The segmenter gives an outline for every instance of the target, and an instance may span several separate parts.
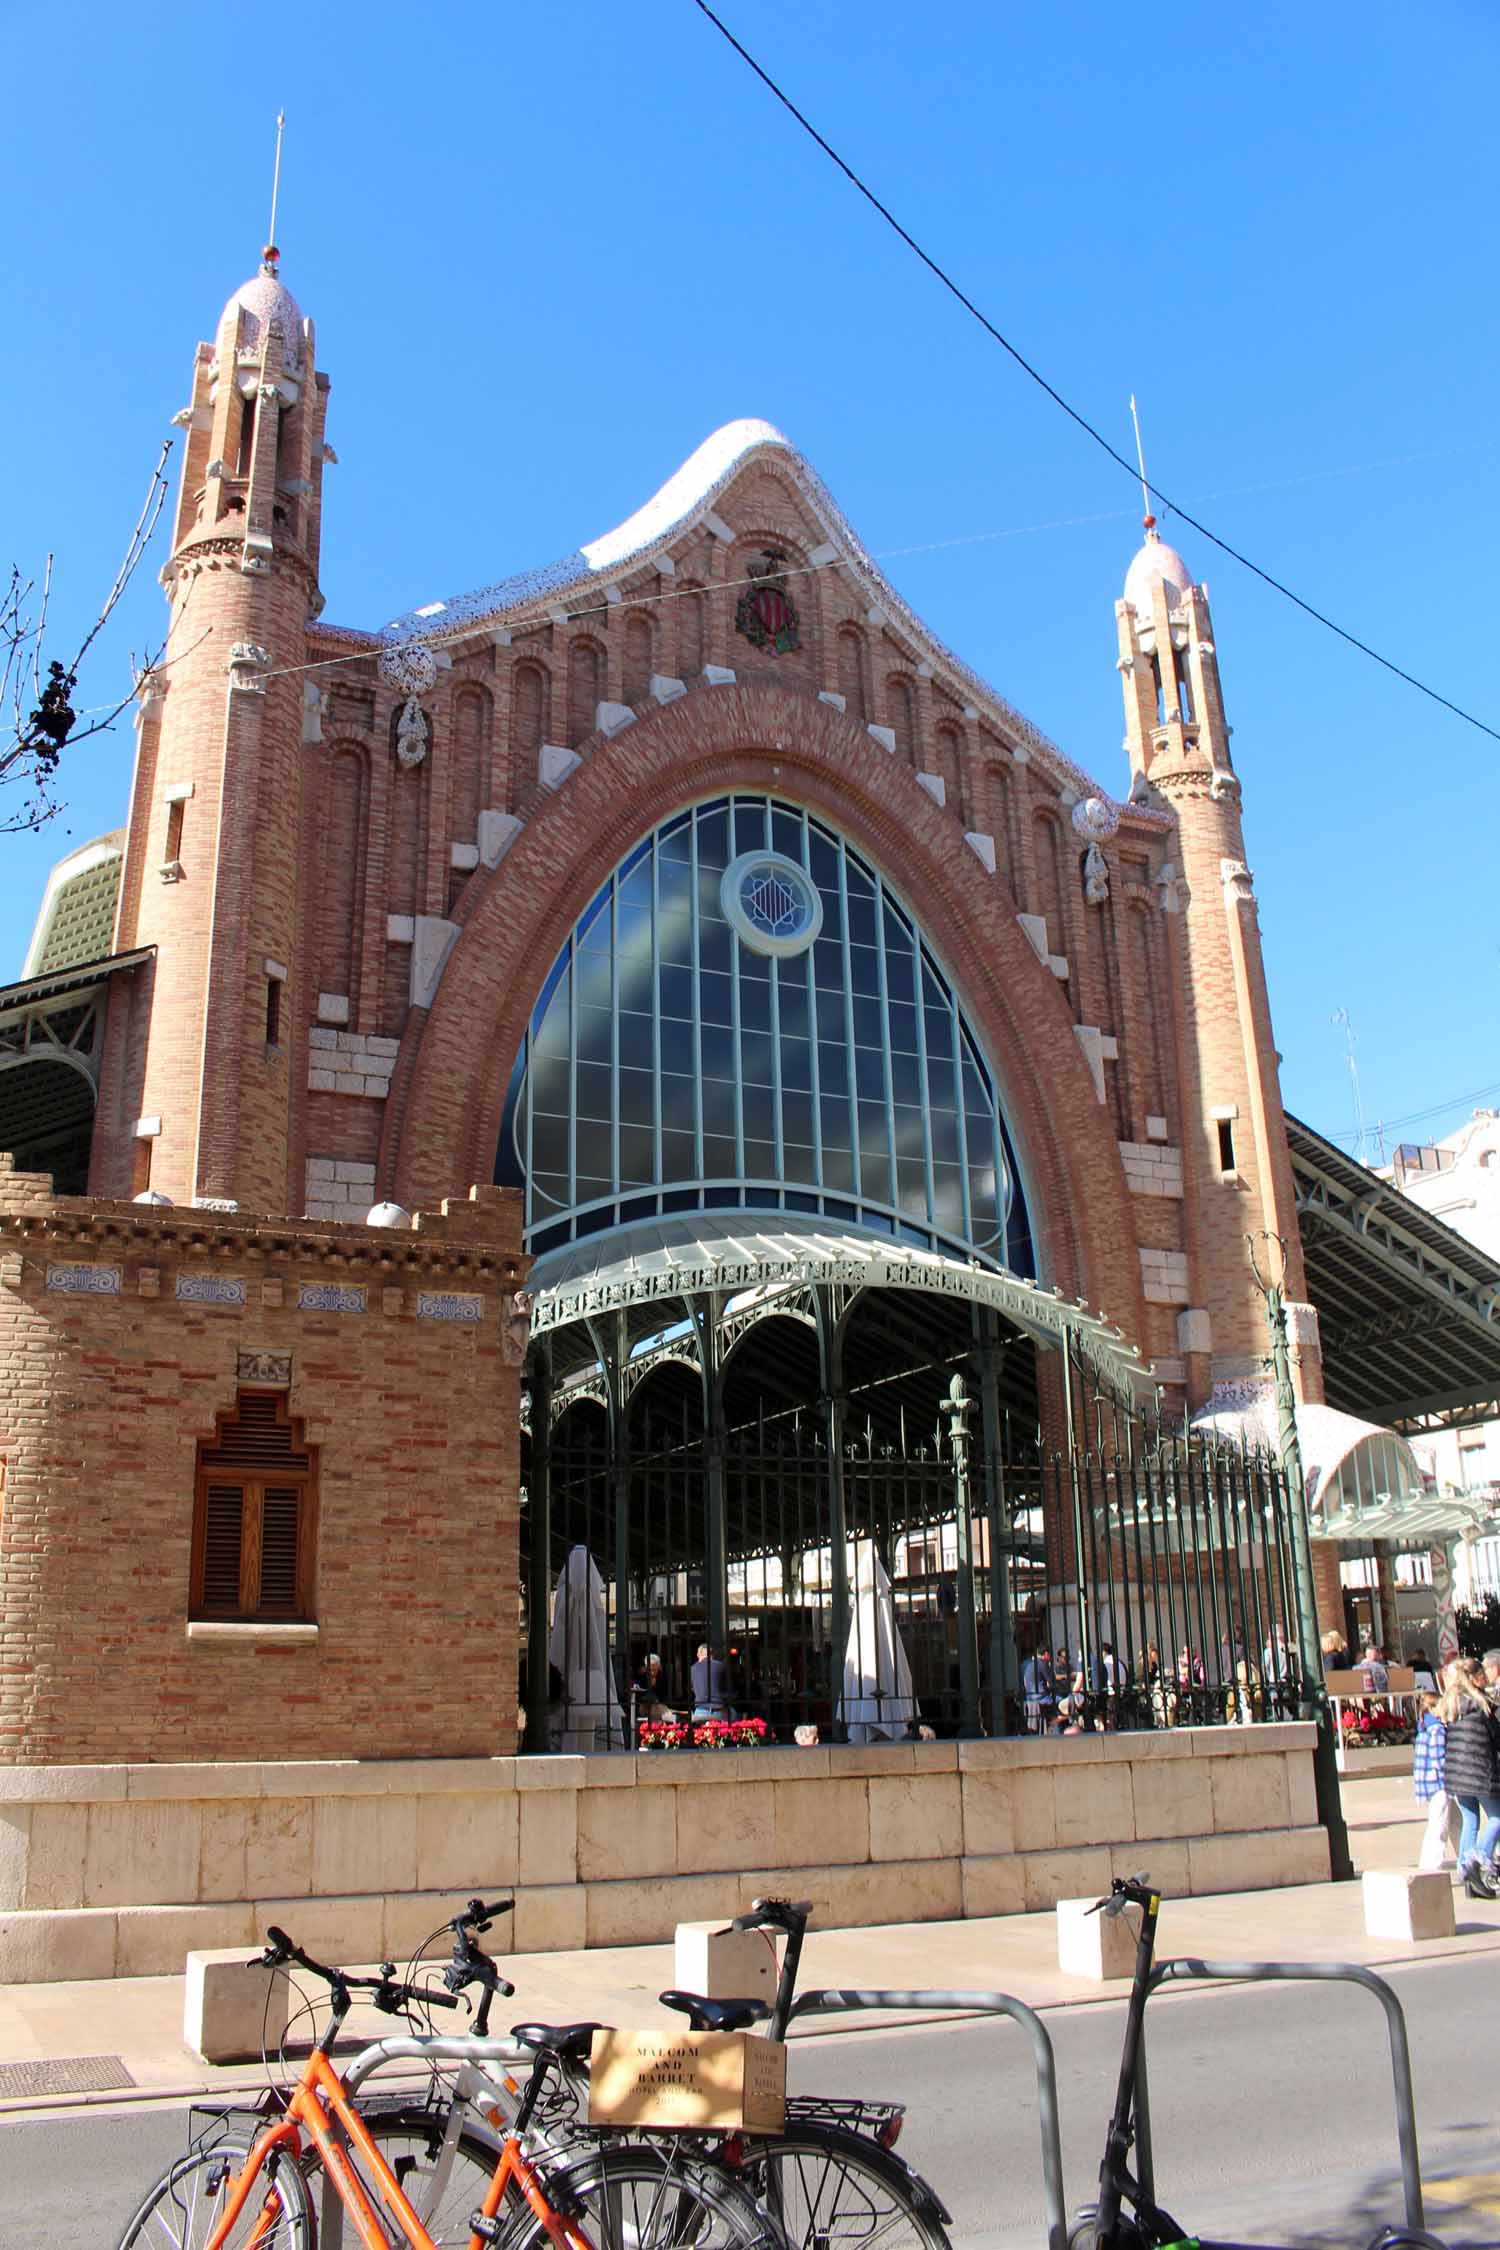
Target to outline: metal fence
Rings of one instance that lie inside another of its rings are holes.
[[[955,1404],[917,1424],[829,1413],[827,1401],[705,1434],[692,1383],[618,1424],[592,1401],[549,1417],[545,1463],[534,1439],[523,1521],[523,1571],[530,1613],[547,1623],[548,1690],[527,1704],[529,1749],[635,1746],[645,1725],[666,1742],[753,1721],[782,1741],[811,1726],[823,1741],[1108,1729],[1254,1722],[1296,1714],[1298,1645],[1287,1482],[1274,1459],[1133,1419],[1095,1399],[1068,1398],[1074,1444],[1050,1450],[1007,1415],[982,1416],[972,1434]]]

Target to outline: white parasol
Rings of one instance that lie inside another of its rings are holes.
[[[910,1665],[897,1629],[891,1583],[871,1541],[859,1541],[854,1551],[855,1566],[851,1576],[855,1596],[850,1636],[844,1659],[842,1692],[834,1716],[845,1723],[850,1743],[903,1737],[918,1718]]]
[[[555,1589],[548,1658],[564,1680],[565,1701],[562,1749],[567,1752],[592,1748],[599,1733],[611,1747],[624,1747],[625,1725],[609,1660],[606,1601],[602,1576],[586,1548],[580,1544],[571,1548]]]

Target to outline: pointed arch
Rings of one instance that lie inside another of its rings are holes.
[[[493,703],[488,691],[479,683],[463,682],[454,694],[449,795],[449,841],[472,843],[477,835],[478,814],[483,805],[493,727]]]
[[[326,770],[321,822],[318,971],[318,990],[349,997],[353,1021],[356,935],[362,901],[368,805],[368,757],[362,745],[351,742],[335,743]]]
[[[897,755],[915,769],[919,762],[915,695],[911,681],[902,673],[893,673],[887,676],[885,687],[886,722],[895,735]]]
[[[537,755],[549,735],[551,706],[551,679],[547,667],[537,660],[527,657],[515,665],[512,681],[512,735],[514,748],[521,762],[523,776],[529,770],[530,778],[535,779]]]

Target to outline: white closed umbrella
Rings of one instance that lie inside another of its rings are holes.
[[[917,1718],[910,1664],[897,1628],[891,1582],[870,1541],[858,1542],[852,1580],[855,1597],[850,1636],[844,1659],[842,1692],[834,1716],[844,1722],[850,1743],[902,1737]]]
[[[549,1643],[549,1660],[564,1680],[566,1707],[562,1747],[565,1752],[591,1748],[600,1732],[611,1747],[624,1746],[625,1724],[609,1662],[606,1600],[602,1576],[586,1548],[580,1544],[572,1547],[556,1585]]]

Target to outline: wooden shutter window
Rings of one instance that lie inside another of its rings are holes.
[[[241,1393],[232,1412],[220,1417],[213,1440],[199,1445],[192,1559],[191,1614],[203,1619],[299,1621],[312,1618],[316,1517],[316,1458],[280,1393]]]

